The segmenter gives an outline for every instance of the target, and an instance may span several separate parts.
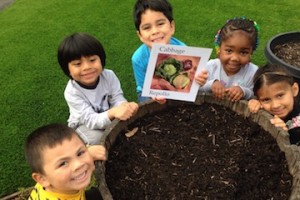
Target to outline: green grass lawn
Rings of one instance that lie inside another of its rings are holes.
[[[68,117],[68,109],[63,97],[64,88],[68,79],[62,72],[57,63],[56,52],[58,44],[65,36],[75,32],[87,32],[95,36],[102,42],[107,53],[107,68],[114,70],[121,82],[123,89],[128,100],[136,100],[135,85],[130,59],[133,52],[141,44],[136,35],[132,17],[132,9],[135,1],[131,0],[116,1],[112,0],[90,0],[86,1],[64,0],[49,0],[45,1],[35,0],[16,0],[14,4],[0,12],[0,70],[1,76],[0,89],[1,93],[0,98],[0,138],[0,197],[16,191],[21,187],[31,186],[35,183],[31,179],[30,172],[23,155],[23,148],[24,140],[31,131],[39,126],[54,122],[60,122],[65,123]],[[279,1],[267,0],[261,1],[255,0],[243,1],[229,0],[225,1],[217,0],[208,0],[204,1],[194,0],[187,1],[181,0],[170,0],[173,6],[176,25],[176,31],[175,36],[190,46],[206,47],[213,48],[214,35],[227,19],[237,16],[246,16],[256,20],[260,27],[259,40],[259,47],[252,58],[253,62],[260,66],[266,62],[264,57],[263,50],[268,40],[278,33],[299,30],[300,20],[299,15],[300,1],[292,0],[283,0]],[[214,52],[211,57],[216,57]]]

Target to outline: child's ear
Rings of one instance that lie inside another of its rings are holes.
[[[217,57],[220,58],[220,48],[218,48],[216,52],[217,53]]]
[[[295,83],[292,85],[293,94],[295,98],[298,94],[299,92],[299,86],[297,82],[293,82]]]
[[[174,35],[175,31],[175,21],[173,19],[170,24],[170,25],[172,29],[172,35]]]
[[[137,30],[136,33],[138,37],[142,43],[145,43],[143,38],[142,35],[141,35],[139,30]]]
[[[50,184],[45,176],[39,173],[32,173],[32,177],[35,181],[41,185],[46,188],[46,186],[47,188]]]

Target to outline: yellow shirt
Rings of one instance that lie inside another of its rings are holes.
[[[31,192],[30,196],[29,196],[28,200],[86,200],[85,198],[85,194],[84,190],[80,190],[78,193],[74,194],[63,194],[47,191],[38,183],[37,183]]]

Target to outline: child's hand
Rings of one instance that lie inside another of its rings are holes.
[[[126,120],[133,116],[134,116],[138,109],[138,104],[134,102],[125,102],[118,106],[112,108],[108,111],[108,115],[111,120],[113,120],[115,118],[122,120]]]
[[[228,99],[234,102],[239,101],[244,95],[244,94],[242,90],[239,86],[233,86],[231,87],[230,87],[225,90],[227,94]]]
[[[203,86],[206,82],[208,78],[208,71],[205,69],[203,70],[198,74],[195,76],[195,81],[201,86]]]
[[[216,80],[212,85],[212,93],[214,97],[221,100],[224,99],[224,98],[226,94],[225,88],[223,84],[220,81]]]
[[[275,115],[273,119],[270,120],[270,122],[274,125],[276,126],[274,127],[278,127],[281,128],[286,131],[288,130],[288,129],[284,121],[277,116]]]
[[[166,99],[164,97],[158,96],[154,96],[156,97],[152,97],[153,100],[160,104],[162,104],[166,103]]]
[[[88,151],[91,155],[94,160],[105,160],[107,159],[106,154],[106,150],[104,146],[100,145],[94,145],[86,147],[88,148]]]
[[[257,113],[261,107],[261,103],[257,100],[255,99],[250,99],[248,102],[248,108],[251,113]]]

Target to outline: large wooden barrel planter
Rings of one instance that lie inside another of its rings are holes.
[[[198,95],[195,103],[175,101],[169,100],[166,104],[162,105],[158,104],[155,102],[150,101],[140,104],[140,108],[136,116],[127,121],[114,120],[110,126],[105,130],[105,134],[101,141],[101,144],[105,145],[109,154],[113,148],[119,135],[126,130],[139,119],[144,117],[149,114],[152,114],[185,104],[194,105],[198,105],[200,106],[207,103],[213,105],[223,106],[233,111],[242,117],[249,119],[261,127],[275,139],[274,142],[283,153],[287,163],[288,171],[292,176],[291,180],[292,180],[289,197],[290,200],[300,199],[300,148],[294,145],[290,145],[287,132],[277,128],[272,125],[269,120],[272,116],[263,111],[260,111],[256,114],[249,113],[246,100],[235,103],[228,101],[229,100],[218,101],[208,95]],[[97,183],[104,200],[110,200],[114,199],[110,189],[114,185],[108,187],[106,177],[105,162],[97,162],[95,174]],[[28,199],[27,195],[31,188],[27,189],[0,199],[6,200],[23,199]],[[260,198],[251,198],[254,199],[262,199]],[[110,158],[108,154],[108,159]]]
[[[291,189],[290,190],[289,199],[293,200],[296,199],[300,199],[300,158],[299,147],[294,145],[290,145],[287,132],[275,127],[270,123],[271,115],[262,110],[255,114],[250,113],[248,110],[246,101],[241,101],[234,103],[227,100],[218,101],[209,95],[198,95],[195,103],[175,101],[168,100],[166,104],[161,105],[155,102],[150,101],[140,104],[140,108],[136,116],[127,121],[114,120],[110,126],[105,130],[105,134],[100,143],[106,146],[108,153],[108,160],[110,157],[110,152],[116,141],[120,133],[124,133],[131,125],[140,118],[144,117],[148,114],[159,112],[175,106],[175,107],[184,104],[200,105],[208,103],[209,104],[223,106],[230,109],[242,117],[249,119],[257,125],[261,127],[274,138],[279,148],[284,154],[288,168],[288,170],[292,177]],[[99,185],[99,189],[102,195],[105,200],[110,200],[114,198],[109,188],[114,187],[114,185],[108,187],[106,177],[105,162],[97,162],[96,171],[96,178]]]

